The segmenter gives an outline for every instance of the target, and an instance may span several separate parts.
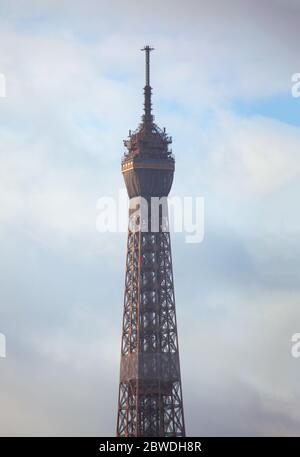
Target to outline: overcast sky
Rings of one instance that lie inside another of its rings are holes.
[[[150,1],[25,1],[0,2],[0,72],[6,76],[6,98],[0,98],[0,332],[7,336],[7,359],[0,359],[0,435],[78,435],[111,436],[115,435],[126,241],[125,233],[101,234],[96,231],[97,201],[100,196],[116,196],[123,185],[120,167],[124,137],[138,125],[142,111],[144,57],[139,49],[148,42],[156,48],[152,55],[153,106],[157,123],[172,135],[177,168],[171,195],[205,197],[205,238],[201,244],[187,244],[182,234],[173,234],[172,245],[185,414],[188,435],[300,435],[300,359],[291,358],[291,335],[300,331],[300,246],[299,242],[300,100],[291,96],[291,74],[300,72],[299,53],[300,31],[300,2],[296,0]]]

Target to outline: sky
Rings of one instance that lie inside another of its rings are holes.
[[[115,436],[126,242],[126,233],[100,233],[96,231],[97,201],[102,196],[116,196],[124,186],[120,169],[124,137],[141,121],[144,56],[139,50],[146,44],[153,44],[151,79],[155,120],[172,135],[177,167],[171,196],[202,196],[205,200],[205,235],[201,244],[186,244],[184,234],[171,234],[183,391],[187,436],[298,436],[300,428],[300,360],[291,357],[291,336],[300,331],[300,249],[299,245],[300,99],[291,97],[291,75],[299,72],[300,0],[277,0],[143,1],[13,1],[0,1],[0,71],[6,78],[6,98],[0,98],[0,332],[6,336],[7,358],[0,358],[0,436]]]

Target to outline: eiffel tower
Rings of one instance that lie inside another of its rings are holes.
[[[130,201],[125,280],[124,307],[122,331],[121,357],[117,425],[117,437],[185,437],[185,430],[176,317],[170,235],[168,227],[167,198],[172,185],[175,166],[175,162],[170,146],[172,139],[154,123],[151,105],[152,89],[150,85],[150,53],[153,48],[146,46],[142,49],[145,53],[146,73],[144,92],[144,112],[140,126],[123,142],[127,149],[122,160],[122,171]],[[158,210],[154,213],[152,201],[159,201]]]

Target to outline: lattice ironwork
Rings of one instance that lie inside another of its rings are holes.
[[[185,436],[177,331],[171,253],[170,236],[169,232],[146,233],[140,232],[134,233],[129,231],[128,236],[122,339],[119,396],[117,431],[117,436]]]

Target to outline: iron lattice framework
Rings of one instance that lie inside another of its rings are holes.
[[[168,228],[168,217],[159,215],[158,231],[151,231],[151,206],[149,205],[147,231],[140,229],[136,231],[131,229],[129,224],[127,247],[123,320],[117,428],[117,436],[170,437],[184,437],[185,433],[175,305],[170,236]],[[151,47],[145,47],[146,57],[145,115],[139,128],[125,144],[129,151],[122,162],[122,170],[130,198],[145,197],[149,203],[153,193],[167,197],[172,183],[174,168],[174,160],[168,148],[170,138],[154,124],[151,112],[151,91],[149,80],[149,54]],[[156,151],[149,153],[151,143]]]

